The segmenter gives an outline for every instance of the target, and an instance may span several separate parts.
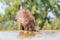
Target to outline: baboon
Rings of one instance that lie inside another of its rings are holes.
[[[32,15],[30,11],[22,6],[22,4],[19,4],[19,9],[16,14],[16,19],[18,23],[19,29],[19,30],[23,30],[32,31],[36,29],[34,29],[36,25],[36,24],[34,16]]]

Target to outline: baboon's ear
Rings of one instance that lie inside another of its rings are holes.
[[[21,2],[18,6],[18,9],[22,9],[23,8],[23,4]]]

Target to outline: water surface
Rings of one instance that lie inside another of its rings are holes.
[[[0,32],[0,40],[60,40],[60,32],[49,33],[47,32],[39,32],[33,33],[35,32],[29,33],[23,33],[23,32],[19,34],[19,32],[15,32],[8,31],[4,32]]]

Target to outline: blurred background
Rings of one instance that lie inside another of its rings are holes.
[[[15,21],[15,16],[18,9],[19,4],[22,2],[24,7],[30,10],[34,17],[35,17],[36,21],[36,28],[34,29],[38,30],[42,29],[40,30],[60,30],[60,0],[0,0],[0,30],[18,30],[18,25],[16,19]]]

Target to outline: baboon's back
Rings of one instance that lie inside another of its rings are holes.
[[[20,22],[21,25],[25,27],[23,28],[27,28],[29,30],[30,27],[31,29],[35,27],[36,23],[35,22],[35,18],[34,17],[28,9],[21,9],[23,10],[19,10],[16,15],[16,18],[18,22]]]

